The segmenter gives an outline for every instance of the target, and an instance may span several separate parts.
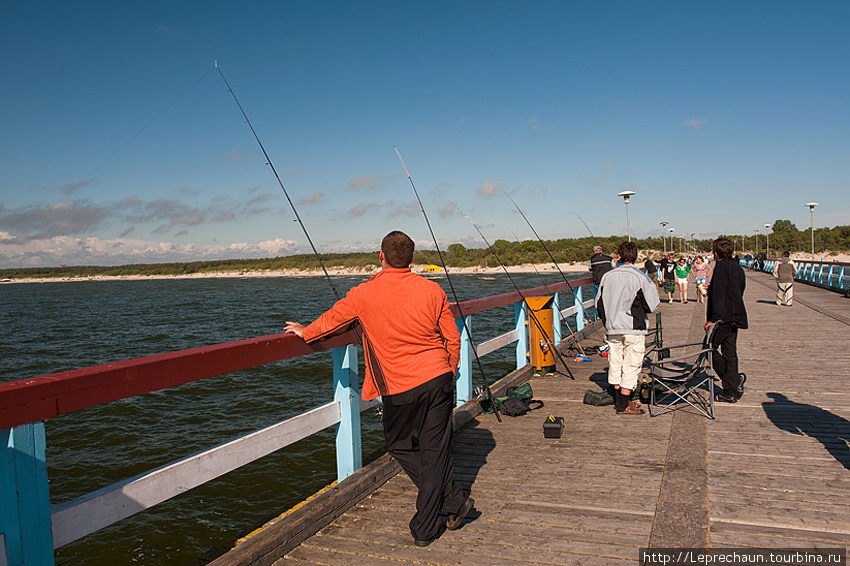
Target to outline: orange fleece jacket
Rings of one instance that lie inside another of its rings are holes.
[[[457,371],[460,349],[460,338],[456,322],[449,309],[446,294],[436,283],[411,272],[410,268],[386,268],[365,282],[352,289],[330,309],[303,330],[303,339],[310,344],[350,329],[359,323],[363,331],[363,344],[366,369],[362,395],[363,399],[370,400],[380,395],[394,395],[411,389],[445,373]]]

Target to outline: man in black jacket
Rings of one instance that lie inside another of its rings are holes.
[[[604,254],[601,246],[597,245],[593,248],[594,255],[589,259],[588,268],[591,273],[593,281],[593,295],[595,299],[598,292],[600,282],[604,274],[616,267],[612,257]]]
[[[743,296],[746,284],[746,276],[740,265],[732,258],[733,246],[732,242],[725,238],[719,238],[712,243],[716,263],[708,290],[705,330],[713,323],[718,323],[711,344],[721,350],[713,354],[713,366],[722,383],[723,390],[715,396],[715,401],[733,403],[737,402],[743,394],[746,375],[738,372],[737,339],[738,330],[748,328],[747,313],[744,305]]]

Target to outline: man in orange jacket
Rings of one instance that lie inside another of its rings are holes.
[[[455,382],[460,350],[460,339],[456,322],[450,312],[446,295],[438,284],[413,273],[410,268],[414,249],[414,242],[403,232],[393,231],[383,238],[379,259],[382,269],[378,274],[348,292],[346,296],[308,326],[288,321],[284,330],[301,336],[308,343],[319,341],[359,325],[362,331],[362,341],[366,368],[362,396],[366,401],[382,396],[383,408],[383,424],[387,448],[418,488],[415,514],[409,524],[416,546],[426,546],[441,536],[445,529],[458,529],[475,503],[453,479],[452,441],[452,417]],[[441,511],[449,515],[445,524],[438,519]]]

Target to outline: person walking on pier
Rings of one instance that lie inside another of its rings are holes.
[[[781,256],[780,260],[776,262],[772,272],[777,284],[776,304],[779,306],[792,306],[793,294],[793,281],[797,274],[797,269],[795,263],[791,260],[789,251],[784,251]]]
[[[713,243],[713,251],[716,262],[708,289],[705,328],[706,333],[713,322],[718,324],[712,338],[712,345],[720,350],[712,353],[713,368],[722,382],[722,390],[714,397],[717,402],[735,403],[742,397],[747,376],[739,371],[737,348],[737,338],[738,330],[748,328],[747,314],[742,296],[746,286],[746,275],[738,262],[732,259],[733,243],[726,238],[718,238]]]
[[[676,287],[676,283],[675,268],[676,264],[674,260],[674,254],[671,252],[661,260],[659,268],[660,267],[663,290],[667,295],[668,304],[672,302],[673,293]]]
[[[387,449],[398,462],[417,487],[416,512],[410,522],[410,530],[416,546],[427,546],[442,535],[446,528],[458,529],[475,504],[453,477],[452,434],[455,379],[460,353],[460,336],[445,293],[438,284],[413,273],[410,268],[415,244],[404,232],[392,231],[383,238],[379,259],[382,270],[365,282],[352,289],[330,309],[306,327],[296,322],[287,321],[285,331],[302,337],[308,344],[360,326],[366,368],[362,396],[366,401],[382,396],[383,408],[382,421]],[[447,513],[449,519],[444,524],[439,517],[441,512]]]
[[[608,382],[614,386],[615,409],[618,414],[641,414],[645,411],[629,398],[636,387],[645,352],[645,338],[648,326],[648,315],[659,306],[660,300],[655,284],[634,265],[638,254],[637,246],[633,242],[625,241],[618,248],[621,265],[603,275],[596,301],[596,307],[606,329],[606,341],[609,347]]]

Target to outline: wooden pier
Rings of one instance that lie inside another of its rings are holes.
[[[306,532],[323,507],[341,508],[341,485],[320,496],[324,504],[310,514],[302,510],[284,517],[212,564],[353,565],[447,564],[498,566],[529,564],[564,565],[637,564],[640,548],[692,547],[757,548],[845,548],[850,546],[850,301],[837,293],[796,283],[794,307],[775,306],[773,278],[763,273],[748,273],[747,304],[751,328],[738,334],[741,371],[748,373],[747,392],[738,404],[717,404],[715,420],[708,420],[686,407],[657,417],[616,415],[613,408],[582,404],[584,391],[605,386],[606,360],[594,354],[592,363],[569,363],[574,382],[562,372],[530,379],[536,398],[544,401],[545,408],[498,423],[493,415],[469,415],[455,438],[456,475],[475,499],[475,510],[460,530],[447,532],[427,548],[413,547],[407,524],[414,511],[415,487],[387,458],[359,472],[354,481],[379,487],[309,539]],[[689,304],[661,304],[663,331],[666,344],[700,341],[705,306],[696,302],[692,284]],[[565,431],[561,439],[544,439],[542,423],[549,414],[565,417]],[[601,343],[602,332],[591,332],[583,344]],[[287,550],[283,558],[273,557],[267,550],[276,546]],[[509,377],[518,382],[531,376],[528,370]]]

